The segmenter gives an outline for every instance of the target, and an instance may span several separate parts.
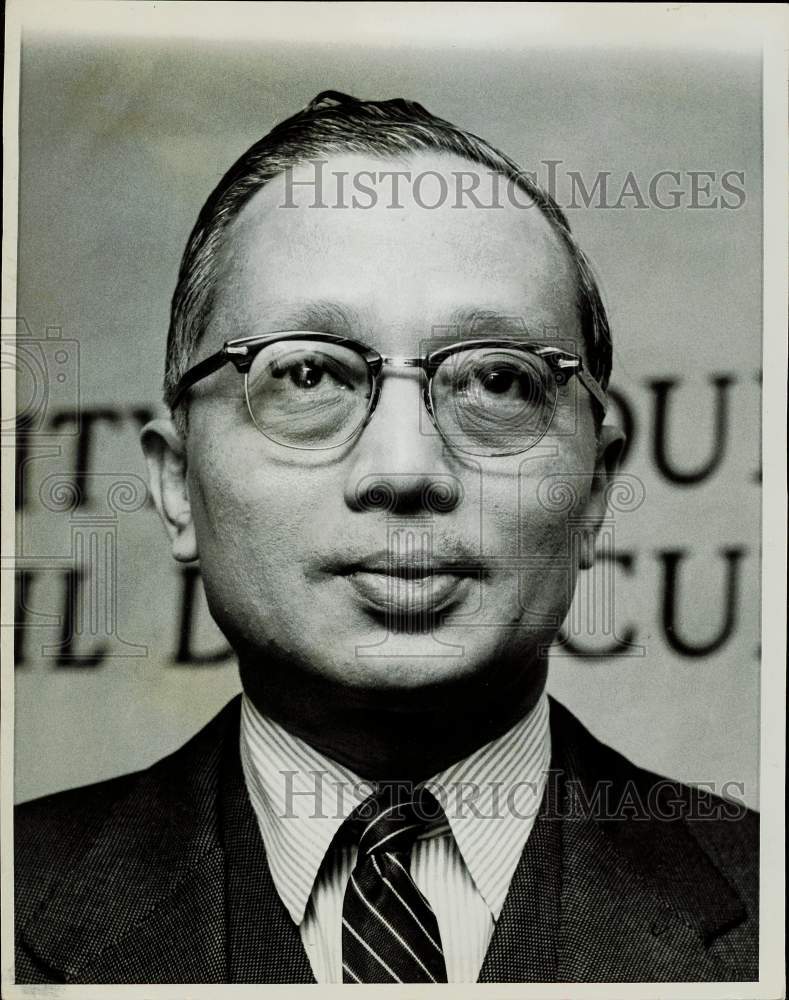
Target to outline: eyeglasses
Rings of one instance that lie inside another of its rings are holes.
[[[195,384],[231,362],[243,377],[248,412],[259,432],[283,447],[315,451],[337,448],[353,439],[370,421],[380,397],[385,368],[420,369],[424,373],[423,402],[432,423],[451,448],[470,455],[493,457],[517,454],[534,446],[551,427],[563,387],[575,375],[605,414],[607,399],[604,389],[584,368],[582,357],[557,348],[509,339],[468,340],[443,347],[423,357],[384,357],[370,347],[338,335],[309,331],[285,331],[227,341],[222,349],[188,370],[178,383],[170,406],[175,410]]]

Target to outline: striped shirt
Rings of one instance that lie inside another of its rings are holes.
[[[543,693],[535,708],[506,733],[436,775],[427,784],[444,810],[444,816],[429,825],[413,847],[410,874],[434,910],[441,935],[449,982],[476,982],[516,866],[534,824],[545,786],[550,758],[547,694]],[[258,822],[276,890],[299,931],[317,983],[342,983],[341,927],[344,892],[356,860],[356,846],[333,840],[345,820],[373,791],[372,785],[261,714],[245,695],[242,701],[240,748],[245,781]]]

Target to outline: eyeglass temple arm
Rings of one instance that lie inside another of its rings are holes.
[[[180,404],[190,389],[199,381],[218,370],[232,360],[227,351],[227,347],[223,346],[221,350],[198,363],[184,374],[177,384],[175,392],[170,403],[171,410],[175,410]]]
[[[599,404],[604,416],[607,411],[608,403],[608,398],[606,392],[600,385],[595,378],[590,375],[582,366],[576,370],[576,375],[587,390]]]

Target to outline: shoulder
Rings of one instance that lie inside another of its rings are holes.
[[[38,856],[45,857],[49,843],[56,842],[60,850],[68,852],[71,845],[79,845],[93,828],[100,826],[116,800],[127,793],[136,783],[143,772],[136,772],[86,786],[50,794],[16,806],[14,812],[15,847],[18,861]]]
[[[720,872],[747,904],[751,913],[757,913],[759,862],[759,814],[740,803],[637,766],[618,751],[596,739],[565,707],[551,700],[551,737],[558,745],[556,759],[571,788],[575,808],[593,817],[619,851],[638,864],[652,870],[685,869],[685,877],[702,876],[713,868]],[[689,837],[699,850],[688,852]],[[696,871],[686,869],[697,858]]]
[[[565,707],[551,698],[551,736],[556,752],[554,758],[572,780],[576,789],[595,792],[592,801],[613,811],[609,818],[643,817],[647,814],[659,819],[670,820],[682,817],[690,821],[709,821],[716,825],[722,822],[724,831],[732,821],[742,822],[736,829],[736,835],[751,838],[758,829],[759,814],[737,801],[717,795],[702,787],[696,787],[639,766],[615,749],[598,739]]]
[[[228,732],[237,723],[238,699],[234,699],[211,722],[179,749],[148,768],[93,784],[51,794],[16,806],[14,812],[14,871],[16,920],[17,926],[23,925],[67,875],[81,864],[89,852],[101,854],[108,866],[123,853],[144,850],[174,827],[187,824],[199,813],[201,801],[210,796],[210,788],[219,753]]]
[[[67,872],[74,867],[105,826],[115,803],[131,794],[144,772],[138,772],[87,786],[53,794],[16,806],[14,813],[15,868],[14,872],[16,923],[21,926]]]
[[[548,797],[561,808],[562,906],[574,928],[575,974],[598,981],[750,981],[758,979],[759,817],[745,806],[640,767],[594,737],[571,713],[554,701],[551,705],[552,762]],[[628,928],[626,949],[612,928]]]

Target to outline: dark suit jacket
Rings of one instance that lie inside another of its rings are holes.
[[[277,983],[314,981],[300,937],[275,891],[255,818],[244,785],[238,753],[239,699],[233,701],[186,745],[148,770],[21,805],[16,816],[16,976],[19,983]],[[758,816],[639,769],[594,739],[567,710],[551,702],[552,769],[542,809],[515,874],[480,975],[480,982],[758,980]]]

